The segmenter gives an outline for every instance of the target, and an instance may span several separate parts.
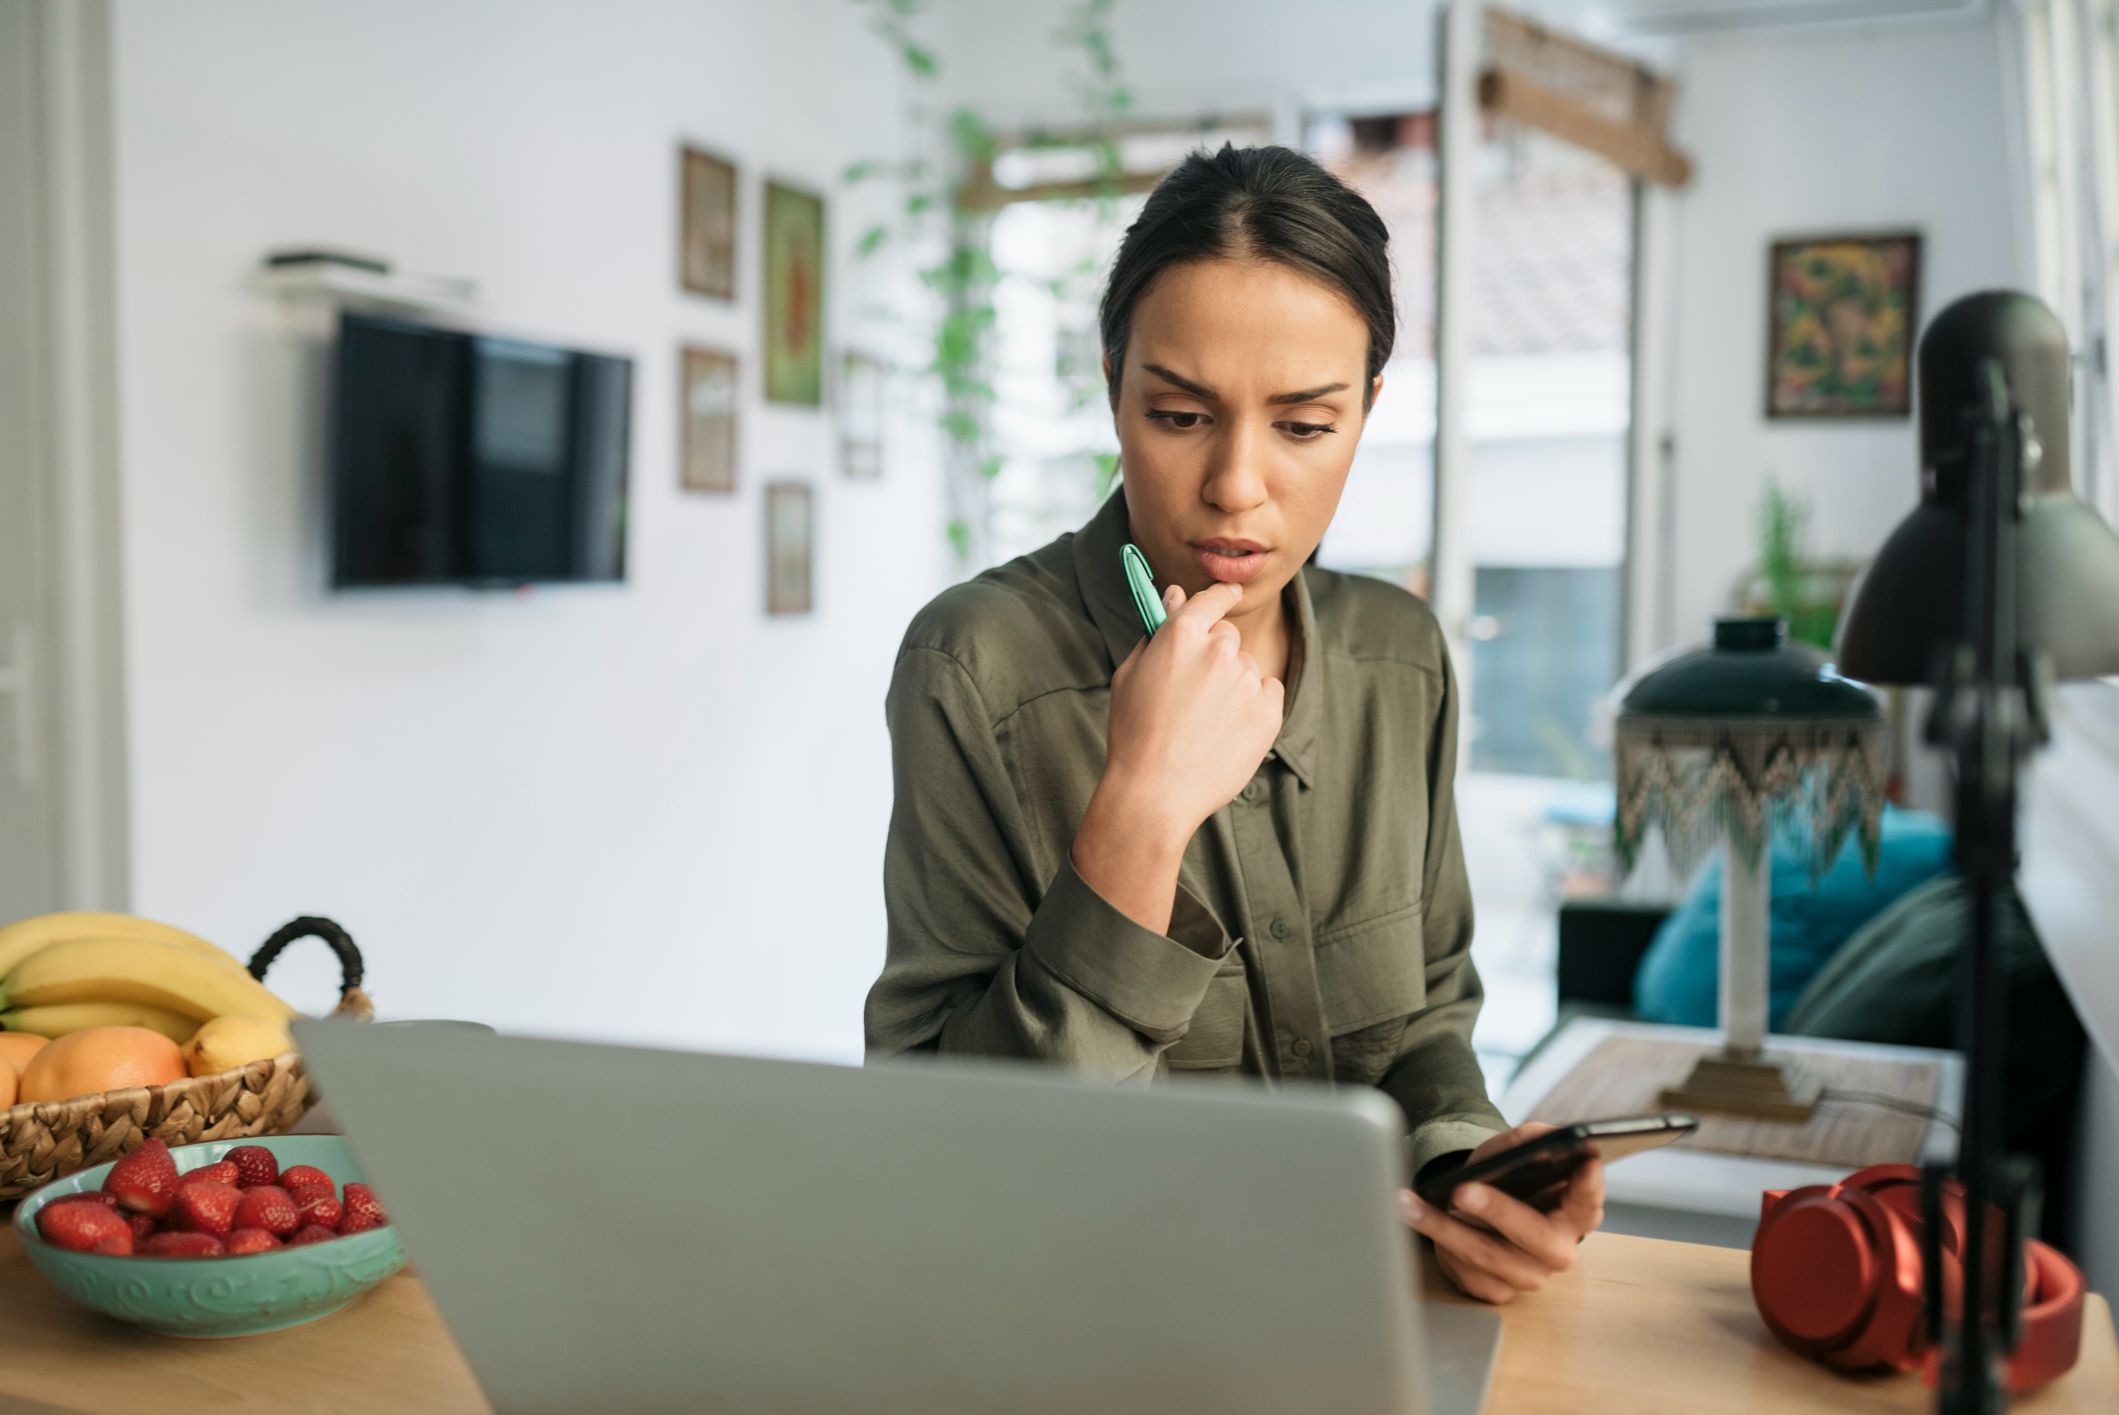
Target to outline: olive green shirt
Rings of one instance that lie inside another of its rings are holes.
[[[1288,588],[1294,614],[1284,726],[1251,781],[1195,834],[1184,855],[1168,936],[1141,926],[1093,891],[1070,863],[1071,842],[1106,763],[1110,678],[1144,633],[1120,568],[1129,523],[1121,490],[1079,531],[943,592],[916,616],[900,648],[887,701],[896,790],[886,849],[887,959],[865,1005],[871,1055],[927,1050],[1049,1060],[1117,1081],[1199,1072],[1379,1086],[1408,1116],[1409,1170],[1475,1146],[1506,1125],[1488,1100],[1469,1038],[1482,993],[1470,952],[1473,919],[1452,791],[1457,742],[1455,681],[1439,626],[1421,600],[1381,580],[1306,567]]]

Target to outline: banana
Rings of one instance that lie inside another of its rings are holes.
[[[4,977],[32,953],[52,944],[82,938],[146,938],[176,944],[237,967],[244,966],[239,960],[206,940],[173,926],[125,914],[81,911],[43,914],[0,926],[0,977]]]
[[[87,938],[52,944],[31,955],[0,981],[0,1010],[82,1002],[130,1002],[163,1009],[203,1022],[221,1015],[248,1015],[286,1021],[296,1013],[242,969],[172,943],[136,938]]]
[[[26,1007],[0,1014],[0,1029],[11,1032],[24,1032],[53,1039],[93,1027],[120,1025],[142,1027],[158,1032],[181,1045],[190,1040],[201,1024],[194,1018],[162,1008],[127,1002],[82,1002]]]

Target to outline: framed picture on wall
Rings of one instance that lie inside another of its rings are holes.
[[[680,419],[680,484],[684,490],[713,493],[734,493],[736,486],[738,363],[736,356],[723,351],[687,346],[681,352]]]
[[[767,608],[769,614],[798,614],[812,611],[814,532],[814,505],[812,487],[800,481],[775,481],[766,487],[766,534]]]
[[[848,351],[842,361],[837,407],[841,425],[841,466],[845,477],[856,479],[878,479],[881,475],[885,367],[880,360],[862,353]]]
[[[768,181],[765,193],[766,298],[764,304],[765,396],[769,401],[821,407],[823,374],[824,242],[824,205],[821,197],[777,181]]]
[[[1911,409],[1911,353],[1917,330],[1921,236],[1912,232],[1798,238],[1773,242],[1770,258],[1766,414],[1771,418],[1905,417]]]
[[[692,146],[680,148],[680,281],[685,290],[726,300],[734,300],[737,226],[737,170],[732,163]]]

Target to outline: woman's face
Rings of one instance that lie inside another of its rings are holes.
[[[1123,370],[1104,369],[1119,391],[1115,414],[1131,532],[1162,584],[1180,584],[1190,596],[1217,581],[1240,583],[1245,593],[1230,617],[1241,621],[1272,607],[1319,543],[1337,507],[1365,418],[1362,401],[1368,327],[1349,302],[1328,286],[1276,263],[1218,259],[1166,269],[1135,304]]]

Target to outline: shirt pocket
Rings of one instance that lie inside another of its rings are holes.
[[[1232,950],[1228,963],[1212,978],[1184,1036],[1164,1053],[1163,1060],[1172,1071],[1234,1070],[1241,1065],[1247,1023],[1249,996],[1245,969]]]
[[[1369,1085],[1380,1079],[1399,1052],[1408,1025],[1425,1004],[1423,910],[1419,900],[1319,934],[1315,947],[1315,960],[1323,1009],[1330,1038],[1336,1079]]]

